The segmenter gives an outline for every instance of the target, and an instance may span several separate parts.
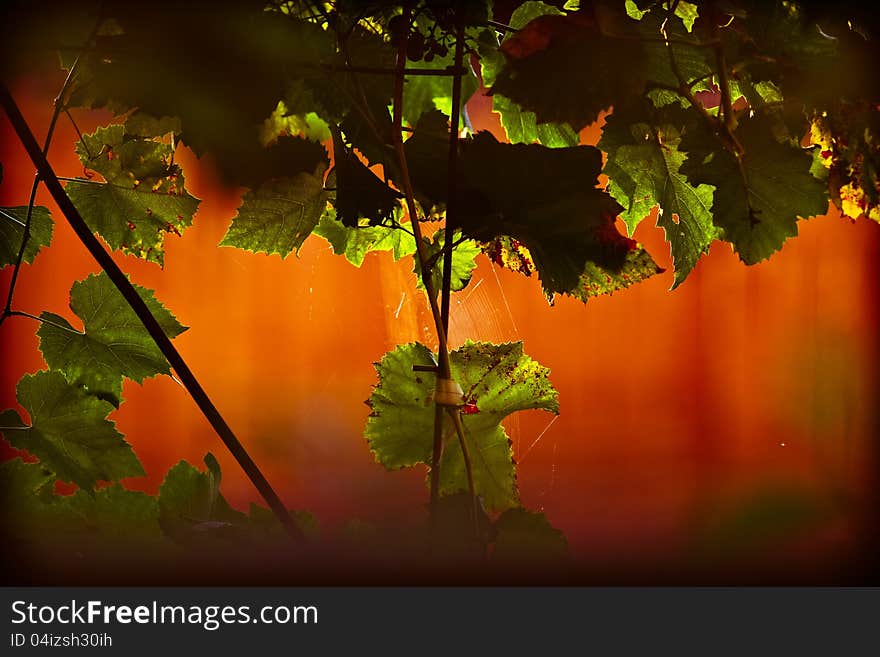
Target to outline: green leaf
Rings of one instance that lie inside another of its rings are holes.
[[[268,144],[283,136],[301,136],[311,141],[322,142],[331,138],[330,128],[327,123],[313,111],[294,113],[289,110],[284,101],[279,101],[274,111],[263,123],[261,130],[261,142]]]
[[[110,247],[164,266],[164,240],[167,233],[172,232],[178,234],[192,224],[192,218],[200,201],[186,192],[179,195],[152,191],[148,189],[122,187],[114,184],[101,184],[77,180],[68,182],[66,191],[87,224],[105,240]]]
[[[89,395],[80,388],[67,382],[61,373],[49,371],[23,376],[17,387],[17,400],[30,414],[31,426],[24,430],[4,431],[5,437],[13,447],[26,450],[37,457],[62,480],[72,482],[86,490],[91,490],[98,480],[117,481],[123,477],[144,475],[143,468],[129,445],[106,417],[114,409],[110,403]],[[8,410],[0,414],[0,427],[22,426],[22,420],[15,411]]]
[[[492,559],[495,563],[512,565],[533,562],[537,560],[552,561],[566,560],[569,556],[567,540],[562,532],[551,525],[544,514],[530,511],[522,508],[512,508],[504,512],[495,523],[496,536]]]
[[[371,225],[378,225],[390,218],[398,205],[401,194],[379,179],[344,143],[338,131],[334,136],[334,153],[335,165],[331,176],[332,184],[336,188],[333,202],[338,217],[345,226],[356,227],[361,218],[368,219]]]
[[[170,374],[170,367],[163,354],[129,305],[106,274],[101,272],[74,283],[70,291],[70,309],[82,320],[84,332],[78,332],[62,317],[49,312],[42,312],[41,319],[46,320],[37,331],[40,341],[40,349],[49,367],[62,372],[70,383],[83,387],[89,393],[119,406],[123,376],[141,383],[147,378],[160,374]],[[135,285],[136,289],[167,336],[173,338],[187,330],[155,297],[152,290]]]
[[[699,14],[698,6],[692,3],[682,0],[675,5],[675,16],[681,19],[687,32],[692,32],[694,24]]]
[[[84,167],[100,173],[106,181],[124,187],[134,188],[143,184],[145,188],[152,188],[162,181],[157,191],[176,190],[184,184],[176,179],[178,172],[170,163],[173,151],[170,145],[151,139],[127,136],[125,132],[125,126],[121,124],[114,124],[98,128],[93,134],[85,134],[75,145],[75,149]],[[165,182],[161,179],[175,177]]]
[[[620,207],[606,192],[596,188],[601,162],[601,151],[589,146],[550,149],[539,145],[501,144],[488,133],[482,132],[464,146],[461,161],[464,183],[462,193],[460,225],[464,234],[481,242],[488,242],[499,236],[511,236],[528,249],[548,297],[564,292],[583,299],[586,294],[582,277],[590,264],[602,278],[623,274],[627,263],[635,253],[640,259],[650,259],[636,243],[619,234],[613,224]]]
[[[76,531],[96,532],[103,537],[146,538],[157,538],[162,535],[158,522],[158,507],[157,498],[141,492],[127,490],[119,484],[114,484],[89,494],[81,490],[70,496],[56,498],[57,513],[64,516],[69,529]]]
[[[3,511],[2,516],[5,533],[15,538],[40,536],[51,522],[47,509],[55,497],[53,490],[56,479],[55,474],[41,463],[26,463],[19,457],[0,463],[0,501]],[[10,421],[15,413],[8,411],[0,416],[4,422]]]
[[[291,178],[285,178],[268,182],[245,194],[240,207],[220,245],[237,247],[257,253],[278,254],[284,259],[294,250],[299,251],[302,244],[316,226],[327,205],[327,194],[324,190],[321,170],[311,174],[301,173]]]
[[[539,408],[558,413],[557,394],[547,379],[549,371],[524,354],[521,343],[496,345],[469,342],[450,354],[453,379],[462,386],[467,407],[475,410],[462,416],[477,491],[489,509],[505,509],[516,505],[517,499],[514,464],[509,440],[501,424],[503,418],[518,410]],[[384,356],[376,366],[380,381],[367,403],[373,409],[366,426],[365,435],[377,460],[387,468],[392,469],[430,463],[433,443],[434,406],[431,401],[434,388],[434,375],[411,371],[413,365],[435,365],[434,356],[424,345],[413,343],[398,347]],[[441,492],[445,494],[468,490],[462,453],[450,419],[445,418],[444,431],[446,445],[441,464]]]
[[[713,73],[713,51],[700,45],[698,40],[678,14],[671,16],[662,8],[656,6],[636,24],[633,34],[644,40],[643,49],[647,78],[650,82],[679,87],[679,80],[672,68],[670,60],[670,49],[675,59],[677,67],[685,82],[690,83],[709,76]],[[703,83],[693,86],[693,91],[709,88]],[[669,46],[664,42],[663,27],[671,40]]]
[[[448,166],[449,138],[449,118],[438,110],[432,110],[422,114],[410,138],[403,143],[409,171],[416,198],[426,211],[434,207],[446,203],[449,185]]]
[[[493,110],[500,114],[502,124],[511,143],[532,143],[537,142],[552,148],[572,146],[578,145],[580,139],[578,134],[566,123],[544,123],[538,124],[536,116],[533,112],[524,111],[520,106],[501,94],[493,94]]]
[[[162,536],[158,523],[158,508],[156,498],[143,493],[126,490],[118,483],[94,491],[77,490],[72,495],[58,495],[53,492],[56,476],[41,463],[26,463],[17,458],[0,465],[0,488],[2,495],[4,528],[10,537],[55,551],[61,546],[65,551],[88,552],[93,558],[105,554],[113,556],[115,551],[145,550],[160,547]]]
[[[664,123],[653,126],[646,123],[640,114],[622,109],[614,112],[607,120],[598,146],[609,154],[603,171],[609,178],[608,192],[625,208],[621,215],[631,234],[639,223],[655,206],[659,206],[657,225],[663,227],[670,243],[675,269],[673,289],[683,282],[701,256],[706,252],[718,233],[712,221],[713,186],[704,184],[693,187],[679,170],[686,156],[678,150],[680,126]]]
[[[336,219],[336,211],[332,208],[328,208],[321,217],[320,221],[313,233],[327,240],[332,246],[334,253],[344,256],[349,262],[357,267],[361,266],[367,254],[374,251],[391,251],[395,261],[415,252],[415,241],[411,234],[405,230],[382,226],[370,226],[363,222],[356,228],[346,226]]]
[[[605,37],[594,21],[581,12],[564,16],[545,15],[535,18],[514,35],[505,39],[501,48],[507,59],[506,65],[497,75],[492,91],[504,95],[528,111],[534,112],[538,123],[567,123],[577,131],[597,119],[599,112],[642,91],[645,83],[644,62],[640,42]]]
[[[549,147],[573,146],[579,144],[579,135],[566,123],[538,123],[534,112],[527,111],[508,97],[496,92],[492,94],[493,110],[500,115],[501,122],[511,143],[531,143],[538,142]],[[504,56],[493,34],[492,38],[481,38],[478,42],[483,83],[490,88],[494,83],[497,72],[504,64]],[[545,15],[565,15],[557,7],[533,0],[529,0],[515,9],[508,22],[510,26],[518,30],[537,17]],[[511,32],[504,39],[510,38]]]
[[[179,234],[189,226],[200,201],[185,191],[183,175],[178,166],[173,164],[173,150],[170,145],[159,141],[127,135],[122,124],[113,124],[83,137],[75,147],[84,168],[96,171],[104,177],[106,185],[79,178],[68,182],[66,191],[90,228],[102,236],[110,247],[164,265],[164,238],[169,233]]]
[[[482,252],[478,245],[472,240],[465,240],[453,247],[451,282],[451,292],[463,290],[471,280],[473,270],[478,266],[474,259]],[[444,260],[443,251],[445,240],[443,231],[437,231],[429,243],[425,240],[427,244],[425,251],[429,260],[433,259],[434,263],[431,272],[434,290],[440,290],[442,286]],[[413,271],[416,275],[418,289],[424,289],[419,259],[416,255]],[[454,241],[458,241],[458,236]]]
[[[191,543],[218,531],[224,535],[237,534],[233,526],[247,523],[247,516],[231,508],[219,491],[221,478],[219,466],[212,454],[208,453],[205,458],[208,471],[200,471],[185,461],[181,461],[170,469],[159,489],[158,505],[160,526],[169,537],[180,543]]]
[[[94,46],[82,55],[70,100],[72,106],[108,107],[118,113],[134,108],[153,117],[179,117],[182,130],[181,140],[199,155],[210,152],[224,181],[255,187],[271,177],[314,171],[315,161],[295,169],[295,158],[282,168],[266,165],[274,156],[259,143],[257,127],[270,115],[284,95],[289,82],[300,80],[321,84],[326,74],[320,65],[331,62],[335,54],[334,37],[318,25],[268,10],[261,3],[221,3],[168,6],[173,18],[163,22],[161,30],[156,29],[156,20],[163,9],[136,3],[116,3],[104,13],[119,29],[96,36]]]
[[[15,264],[24,235],[24,227],[27,217],[27,206],[0,207],[0,268]],[[41,206],[34,206],[31,217],[31,222],[29,231],[30,237],[24,252],[22,262],[29,264],[33,262],[36,256],[43,247],[47,247],[51,242],[53,234],[53,224],[48,208]]]
[[[812,156],[799,146],[778,142],[773,133],[772,120],[765,115],[742,119],[735,135],[745,151],[739,161],[726,149],[716,148],[717,140],[694,133],[685,136],[680,147],[689,153],[682,169],[692,184],[707,184],[716,186],[713,223],[724,231],[723,238],[732,243],[741,260],[747,264],[760,262],[779,250],[787,239],[797,234],[797,219],[825,214],[828,206],[828,193],[823,183],[811,175]],[[707,153],[707,146],[714,149]]]
[[[591,297],[606,295],[633,285],[665,271],[659,267],[648,252],[642,248],[635,242],[621,236],[619,241],[626,246],[626,254],[623,262],[618,269],[610,270],[598,266],[588,261],[575,289],[569,293],[574,297],[585,302]]]

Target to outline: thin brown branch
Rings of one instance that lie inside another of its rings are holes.
[[[74,231],[128,303],[178,376],[184,386],[215,431],[253,483],[290,536],[301,541],[305,539],[303,532],[295,523],[279,497],[221,415],[191,370],[135,288],[92,232],[66,193],[5,84],[0,84],[0,101],[20,141],[37,169],[38,175]]]
[[[465,469],[471,501],[471,511],[473,520],[474,536],[476,540],[481,542],[480,526],[479,503],[474,482],[472,465],[465,437],[465,432],[459,408],[449,407],[448,412],[453,421],[462,452]]]

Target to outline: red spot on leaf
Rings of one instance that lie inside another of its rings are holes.
[[[475,402],[469,402],[465,404],[460,408],[460,414],[475,414],[480,412]]]

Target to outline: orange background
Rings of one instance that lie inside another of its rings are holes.
[[[523,505],[545,511],[551,522],[566,533],[574,555],[585,563],[686,564],[695,559],[723,559],[712,549],[726,526],[744,540],[733,559],[770,559],[778,569],[833,569],[857,557],[872,518],[878,318],[876,308],[880,225],[843,219],[832,209],[828,216],[800,222],[800,235],[769,261],[747,269],[725,244],[716,243],[683,286],[673,292],[668,246],[651,216],[635,234],[668,272],[628,290],[584,303],[564,298],[549,308],[536,280],[493,268],[483,256],[468,289],[454,295],[450,342],[524,340],[526,352],[547,367],[560,394],[561,416],[524,412],[506,422],[515,447]],[[289,506],[313,511],[328,534],[353,517],[380,522],[420,516],[427,500],[423,469],[388,472],[373,461],[362,435],[374,372],[371,363],[397,344],[418,339],[433,346],[433,329],[408,259],[394,264],[389,253],[370,254],[359,271],[314,236],[288,260],[217,246],[235,212],[242,190],[221,189],[210,169],[186,151],[178,152],[190,192],[203,200],[191,230],[166,240],[166,269],[116,253],[116,260],[135,282],[151,288],[190,330],[174,341],[223,414]],[[206,450],[215,453],[224,469],[223,492],[239,508],[259,498],[181,387],[166,376],[139,385],[126,381],[122,408],[112,415],[144,464],[147,478],[127,480],[127,486],[154,492],[169,467],[183,458],[199,465]],[[54,211],[55,233],[52,247],[22,269],[14,307],[36,314],[45,309],[77,321],[67,307],[69,286],[97,268],[42,189],[37,200]],[[12,318],[0,329],[0,408],[15,406],[14,387],[21,374],[44,368],[32,319]],[[4,116],[0,126],[4,172],[0,203],[25,205],[34,171]],[[13,91],[39,140],[46,133],[53,95],[64,78],[56,73],[20,82]],[[770,532],[754,518],[738,525],[732,520],[752,502],[769,504],[780,495],[799,500],[816,514],[772,517]],[[73,127],[62,116],[49,158],[60,175],[80,175]],[[468,107],[474,124],[503,135],[482,98]],[[111,119],[105,112],[74,113],[85,133]],[[582,133],[584,143],[596,143],[600,130],[595,125]],[[0,274],[4,299],[11,267]]]

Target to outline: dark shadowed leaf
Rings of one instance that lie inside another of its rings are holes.
[[[14,207],[0,207],[0,268],[15,264],[24,236],[24,227],[27,217],[27,206],[18,206]],[[29,230],[30,236],[21,261],[27,264],[33,263],[36,256],[43,247],[47,247],[51,242],[53,234],[53,224],[48,208],[41,206],[34,206]]]

